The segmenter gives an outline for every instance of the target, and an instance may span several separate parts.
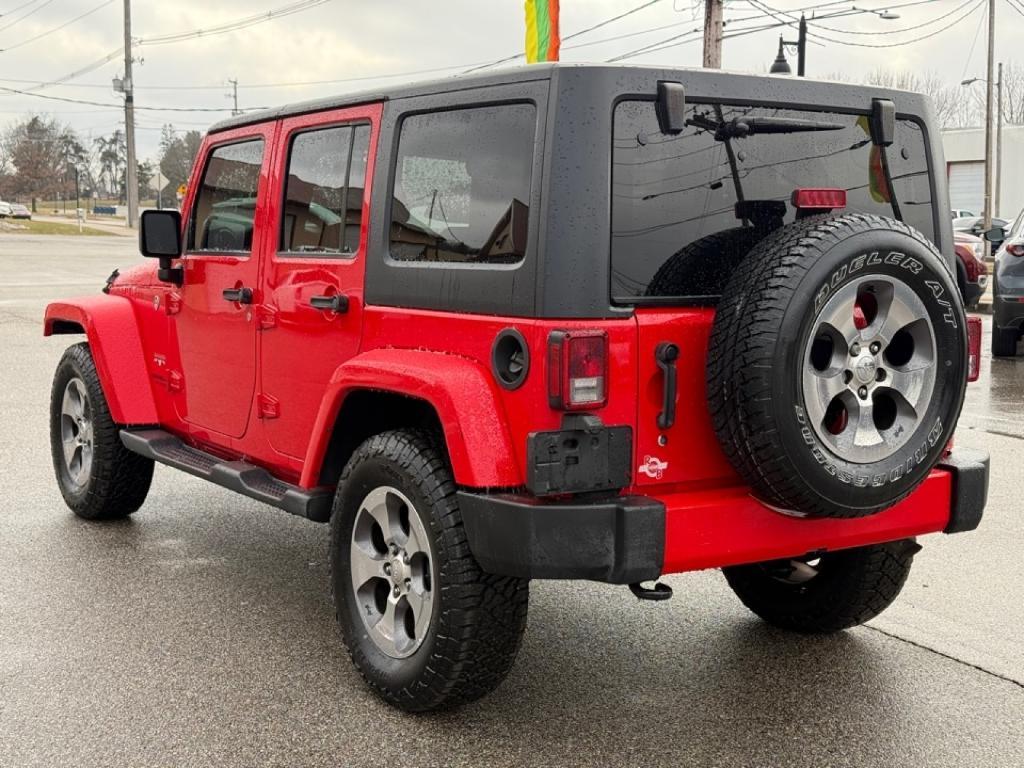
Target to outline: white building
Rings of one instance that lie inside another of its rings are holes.
[[[984,191],[984,129],[980,128],[944,129],[942,136],[949,186],[950,204],[953,209],[965,209],[982,216]],[[1024,208],[1024,125],[1004,125],[1002,131],[1002,171],[998,203],[994,215],[1012,221]]]

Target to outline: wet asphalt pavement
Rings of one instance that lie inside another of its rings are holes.
[[[534,582],[526,638],[515,668],[500,690],[476,705],[443,715],[407,716],[378,702],[359,681],[337,637],[326,585],[327,528],[288,516],[170,469],[159,467],[147,503],[130,521],[93,525],[74,518],[63,504],[52,477],[47,439],[47,407],[52,370],[69,338],[42,339],[40,319],[47,299],[97,291],[111,269],[137,260],[132,239],[0,236],[0,606],[0,767],[57,766],[451,765],[1024,766],[1024,359],[997,362],[984,358],[982,381],[971,386],[956,442],[993,453],[992,485],[986,520],[976,533],[926,537],[907,586],[895,606],[867,626],[828,638],[796,638],[768,628],[747,614],[716,571],[668,577],[677,597],[665,604],[638,603],[625,588],[581,583]]]

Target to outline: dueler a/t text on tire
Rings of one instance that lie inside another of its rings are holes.
[[[944,259],[921,233],[898,221],[881,216],[854,213],[806,218],[775,231],[753,248],[727,285],[718,309],[708,351],[707,391],[716,434],[730,461],[760,499],[784,512],[808,516],[853,517],[875,513],[906,497],[938,462],[959,417],[966,385],[966,321],[955,281]]]

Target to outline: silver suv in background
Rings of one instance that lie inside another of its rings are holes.
[[[992,353],[994,357],[1008,357],[1016,355],[1018,342],[1024,328],[1024,263],[1024,210],[1017,217],[1008,230],[996,227],[984,236],[992,242],[1003,241],[996,255],[993,270],[993,308]]]

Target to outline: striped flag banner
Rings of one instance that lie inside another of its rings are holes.
[[[525,49],[527,62],[532,63],[559,60],[560,45],[559,26],[559,0],[525,0],[526,30],[526,44]]]

